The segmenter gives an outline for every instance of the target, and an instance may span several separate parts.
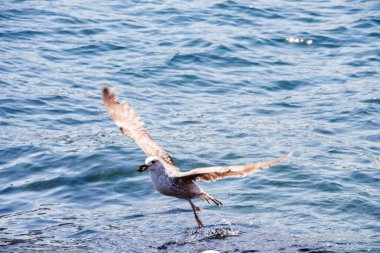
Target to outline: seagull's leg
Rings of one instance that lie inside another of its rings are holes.
[[[199,207],[196,207],[191,200],[192,199],[188,199],[189,202],[192,208],[196,221],[199,227],[200,228],[204,227],[203,223],[202,222],[199,218],[196,212],[198,208],[199,211]]]

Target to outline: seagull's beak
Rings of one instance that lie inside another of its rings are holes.
[[[148,169],[148,168],[149,167],[144,164],[140,166],[137,170],[138,172],[142,172]]]

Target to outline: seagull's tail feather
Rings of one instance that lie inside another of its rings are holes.
[[[218,200],[214,198],[210,198],[210,200],[214,202],[215,204],[219,206],[223,206],[223,203]]]
[[[208,202],[209,204],[210,202],[209,203],[210,200],[214,203],[219,206],[223,206],[223,203],[216,199],[212,197],[208,194],[206,193],[202,193],[204,194],[200,195],[200,198],[203,200]]]

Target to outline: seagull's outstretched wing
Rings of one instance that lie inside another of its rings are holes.
[[[291,156],[293,152],[291,152],[286,155],[284,155],[276,159],[269,161],[261,163],[256,163],[248,165],[225,167],[211,167],[197,168],[187,172],[178,172],[175,176],[175,178],[179,179],[201,181],[215,181],[223,178],[234,177],[243,177],[250,173],[269,167],[276,164],[281,161]]]
[[[154,156],[159,158],[165,163],[174,167],[176,166],[172,158],[156,143],[152,139],[147,132],[142,121],[137,113],[135,113],[134,109],[125,102],[121,103],[117,101],[117,97],[114,91],[110,91],[107,86],[102,89],[103,95],[103,100],[106,108],[109,114],[116,124],[120,129],[122,133],[127,135],[135,141],[140,148],[144,151],[147,156]]]

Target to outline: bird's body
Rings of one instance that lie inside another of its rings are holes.
[[[160,168],[156,169],[151,169],[149,170],[152,182],[156,190],[162,194],[168,196],[184,199],[191,199],[199,197],[203,192],[201,188],[191,181],[187,181],[175,178],[168,175],[165,170],[162,163],[160,163]]]
[[[197,214],[201,209],[193,204],[192,199],[199,198],[208,202],[212,202],[219,206],[224,205],[218,200],[213,198],[196,184],[195,181],[213,181],[230,177],[242,177],[248,174],[273,165],[289,157],[292,153],[288,154],[267,162],[227,167],[215,167],[197,168],[187,172],[181,172],[179,168],[175,165],[174,161],[158,144],[154,142],[148,134],[140,118],[127,103],[119,103],[114,92],[110,92],[106,86],[103,90],[103,99],[107,110],[114,121],[119,127],[122,133],[127,135],[135,141],[146,154],[148,157],[143,165],[139,167],[139,172],[149,169],[151,179],[156,190],[164,195],[187,200],[191,206],[196,220],[199,227],[203,227],[203,223],[200,220]]]

